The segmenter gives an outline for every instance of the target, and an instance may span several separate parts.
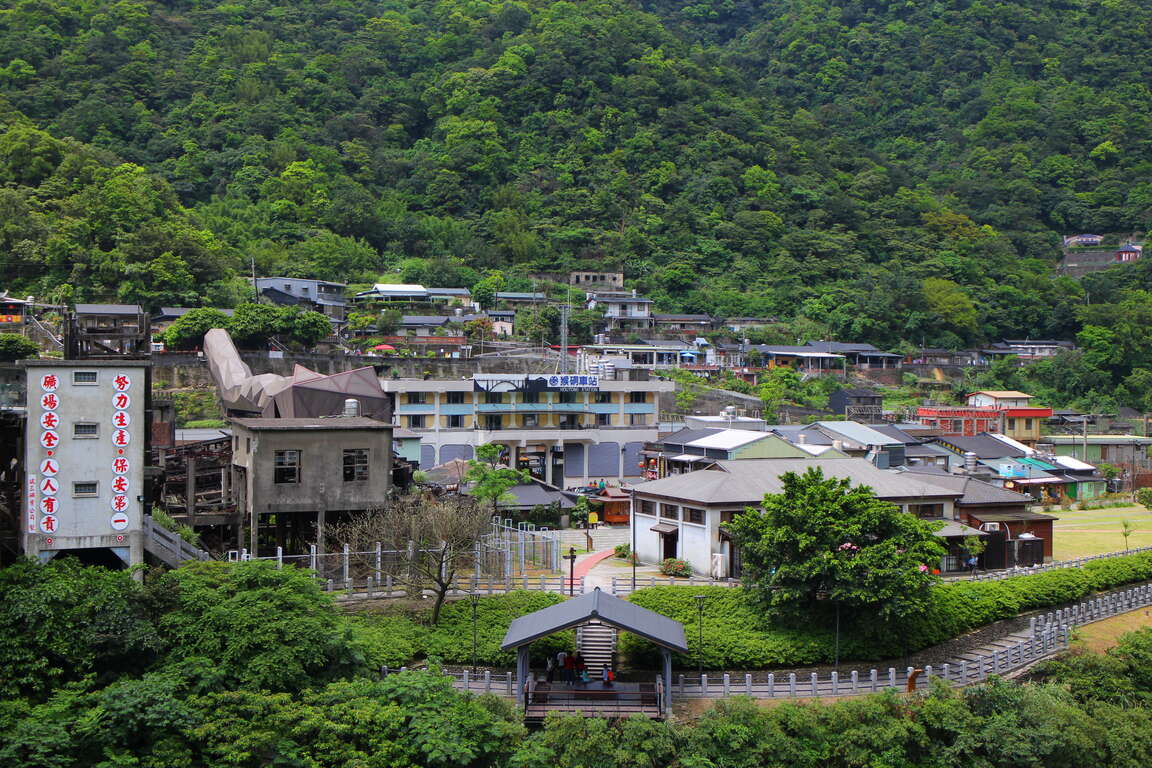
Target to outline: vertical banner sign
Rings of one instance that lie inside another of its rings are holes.
[[[57,476],[59,461],[55,454],[61,441],[59,432],[60,420],[56,412],[61,403],[59,392],[60,379],[57,374],[49,373],[41,376],[41,388],[43,392],[40,401],[42,412],[40,418],[41,429],[40,443],[49,456],[41,464],[40,470],[44,478],[37,486],[34,482],[29,489],[28,531],[34,533],[37,529],[46,534],[54,534],[58,531],[59,507],[57,496],[61,481]],[[37,523],[36,517],[37,509],[42,513]],[[37,500],[37,490],[40,496]]]
[[[112,399],[112,441],[117,450],[117,455],[113,458],[111,488],[113,493],[110,504],[113,514],[109,520],[110,527],[117,531],[125,530],[129,526],[130,486],[128,477],[129,461],[124,455],[124,448],[130,444],[131,436],[129,429],[131,419],[127,410],[131,402],[129,391],[131,387],[131,377],[124,373],[118,373],[113,378],[114,393]]]
[[[37,501],[37,476],[30,473],[27,477],[26,510],[26,529],[28,533],[35,533],[37,529],[37,521],[36,512],[38,504]]]

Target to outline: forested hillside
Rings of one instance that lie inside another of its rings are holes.
[[[373,0],[261,1],[25,0],[0,11],[0,255],[5,287],[45,295],[182,304],[234,302],[247,269],[356,282],[387,275],[439,284],[470,284],[494,268],[511,276],[590,264],[623,267],[630,284],[655,299],[659,310],[809,318],[835,337],[881,344],[964,344],[1001,336],[1073,336],[1083,329],[1084,287],[1053,275],[1061,233],[1144,234],[1152,204],[1149,37],[1152,6],[1123,0],[929,3],[730,0],[555,2]],[[1120,289],[1152,286],[1147,270],[1137,265],[1101,279],[1092,303],[1121,302]]]

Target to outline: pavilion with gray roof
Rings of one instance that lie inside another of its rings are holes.
[[[598,586],[593,591],[518,618],[511,623],[501,645],[502,651],[515,648],[517,652],[516,676],[518,704],[525,705],[525,687],[529,674],[529,648],[532,642],[553,634],[594,620],[640,636],[658,645],[661,650],[664,704],[666,712],[671,706],[671,652],[688,653],[688,648],[683,625],[675,620],[603,592]]]

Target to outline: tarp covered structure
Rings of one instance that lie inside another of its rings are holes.
[[[255,375],[241,358],[226,330],[213,328],[205,335],[204,348],[210,372],[217,387],[220,399],[230,416],[251,415],[269,418],[313,418],[343,414],[346,400],[356,400],[359,404],[359,415],[386,421],[391,419],[390,402],[381,389],[373,367],[366,367],[330,375],[321,374],[296,364],[291,377],[271,373]]]

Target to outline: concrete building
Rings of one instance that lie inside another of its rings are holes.
[[[305,309],[319,312],[326,315],[337,324],[343,324],[346,319],[347,298],[345,294],[346,288],[345,284],[312,279],[277,277],[262,277],[255,280],[256,291],[263,297],[276,304],[288,306],[300,306]]]
[[[966,406],[920,406],[917,410],[917,416],[921,423],[939,429],[944,436],[971,436],[992,432],[1003,434],[1014,440],[1031,445],[1041,440],[1041,428],[1052,415],[1052,408],[1030,406],[1033,396],[1018,391],[977,391],[969,394]]]
[[[249,555],[273,554],[277,545],[291,552],[304,552],[310,542],[322,542],[326,525],[352,513],[385,505],[391,488],[393,425],[371,418],[353,416],[324,418],[232,418],[232,484],[237,513],[246,529]]]
[[[382,390],[393,399],[397,423],[422,437],[420,467],[427,468],[459,458],[473,458],[475,446],[493,442],[507,447],[507,461],[552,484],[564,487],[602,478],[640,479],[643,445],[657,438],[658,393],[674,391],[674,383],[665,381],[608,380],[594,375],[477,375],[467,380],[381,379]]]
[[[824,459],[779,459],[719,461],[711,468],[640,484],[633,488],[636,550],[641,561],[651,563],[673,556],[688,561],[695,572],[719,578],[738,577],[740,572],[740,551],[722,527],[749,507],[760,506],[765,494],[782,492],[781,476],[789,471],[801,474],[811,468],[821,469],[825,477],[847,478],[854,485],[868,485],[877,497],[898,505],[905,511],[924,518],[957,521],[955,502],[964,493],[933,484],[929,478],[882,470],[864,460],[848,458]],[[953,532],[961,537],[967,534],[959,528]]]
[[[25,362],[27,394],[24,469],[23,552],[44,562],[63,552],[75,553],[91,563],[136,565],[144,561],[144,468],[149,427],[146,405],[150,386],[147,361],[125,360],[32,360]]]

